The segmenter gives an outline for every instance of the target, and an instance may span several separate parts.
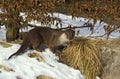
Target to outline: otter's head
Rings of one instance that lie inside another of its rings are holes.
[[[71,29],[67,29],[69,30],[64,30],[64,32],[60,35],[59,40],[59,44],[62,44],[70,42],[74,37],[75,35],[75,31]]]
[[[70,40],[72,40],[75,36],[75,31],[71,29],[66,29],[68,30],[65,30],[66,37]]]

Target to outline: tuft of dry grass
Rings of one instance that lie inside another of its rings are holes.
[[[13,46],[12,45],[6,42],[2,41],[0,41],[0,45],[1,45],[6,48]]]
[[[42,75],[41,75],[36,78],[38,79],[53,79],[53,78],[48,76]]]
[[[28,56],[31,58],[35,58],[40,62],[44,61],[43,60],[43,59],[38,53],[32,52],[33,53],[29,53]]]
[[[84,38],[77,38],[75,39],[65,48],[60,56],[60,61],[70,66],[76,68],[74,69],[79,69],[81,72],[85,77],[85,79],[96,79],[96,75],[97,76],[99,75],[102,68],[101,59],[100,49],[99,48],[96,44],[96,42],[94,42],[88,39]]]
[[[2,69],[9,72],[11,71],[15,71],[14,70],[4,65],[0,64],[0,69]]]

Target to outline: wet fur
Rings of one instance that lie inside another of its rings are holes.
[[[23,40],[23,42],[21,46],[17,52],[11,55],[8,59],[10,59],[14,56],[16,56],[24,53],[24,52],[28,47],[31,48],[31,47],[36,50],[38,51],[42,51],[46,48],[50,48],[54,53],[55,48],[60,45],[65,43],[68,42],[74,38],[75,32],[75,31],[70,29],[66,30],[54,29],[52,29],[48,27],[39,27],[35,28],[29,31],[26,35]]]

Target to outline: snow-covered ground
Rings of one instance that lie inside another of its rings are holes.
[[[57,57],[48,49],[45,50],[45,52],[38,52],[34,50],[30,50],[33,51],[34,51],[38,53],[42,56],[45,61],[46,62],[39,62],[34,58],[29,58],[27,54],[31,52],[29,51],[28,51],[24,54],[11,59],[12,60],[7,60],[8,57],[20,47],[20,45],[15,44],[11,47],[7,48],[5,48],[1,46],[0,47],[1,51],[0,49],[0,64],[1,64],[13,69],[14,71],[9,72],[5,71],[2,69],[0,69],[0,71],[3,73],[0,73],[0,79],[16,79],[16,77],[19,77],[23,79],[34,79],[38,76],[41,75],[45,75],[50,76],[56,79],[83,79],[83,77],[80,73],[79,71],[69,67],[68,66],[61,63],[57,62],[58,57]]]
[[[12,44],[12,46],[7,48],[4,48],[4,47],[0,45],[0,66],[1,64],[13,69],[15,71],[9,71],[11,72],[5,71],[6,70],[0,68],[0,79],[18,79],[15,77],[20,77],[22,79],[37,79],[35,78],[39,75],[44,75],[52,77],[55,79],[84,79],[84,78],[80,71],[74,69],[66,65],[59,62],[57,62],[58,58],[58,57],[53,54],[49,49],[47,49],[43,52],[38,52],[34,50],[28,50],[22,55],[16,57],[9,60],[7,60],[8,57],[19,49],[20,45],[16,44]],[[74,26],[82,26],[86,21],[87,23],[87,19],[82,18],[78,18],[72,19],[72,17],[70,16],[65,15],[56,13],[55,12],[54,16],[57,17],[61,18],[63,22],[63,27],[65,27],[70,24]],[[97,21],[97,23],[95,25],[95,30],[94,32],[91,36],[100,36],[104,34],[105,33],[102,27],[107,24],[105,23],[99,23],[99,21]],[[30,53],[31,52],[36,52],[40,54],[44,60],[44,62],[39,62],[34,58],[32,58],[28,57],[28,53]],[[83,28],[80,32],[79,36],[83,36],[85,37],[90,36],[91,33],[88,29],[89,28]],[[0,30],[0,40],[4,40],[6,39],[5,36],[6,31],[3,25]],[[120,33],[118,32],[114,32],[110,35],[110,39],[115,38],[120,38]],[[35,22],[30,22],[33,24],[38,24]],[[92,23],[93,21],[91,20],[90,22]],[[54,24],[52,27],[54,28]],[[77,28],[76,31],[78,30]],[[104,38],[103,36],[102,38]]]

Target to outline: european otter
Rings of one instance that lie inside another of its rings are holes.
[[[8,59],[13,58],[11,57],[16,56],[24,53],[25,50],[29,47],[29,48],[31,47],[36,50],[38,51],[42,51],[46,48],[50,48],[54,53],[55,48],[60,45],[68,42],[74,38],[75,32],[75,31],[71,29],[63,30],[58,29],[54,29],[47,27],[37,27],[29,31],[23,40],[23,42],[21,46],[17,52],[11,55]]]

